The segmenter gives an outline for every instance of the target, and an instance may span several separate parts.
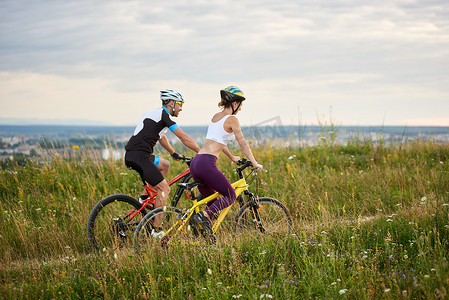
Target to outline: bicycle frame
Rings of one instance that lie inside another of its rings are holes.
[[[199,206],[203,205],[221,196],[223,196],[217,192],[199,201],[193,198],[193,206],[184,214],[180,220],[176,223],[164,234],[162,238],[166,237],[171,232],[178,226],[175,233],[173,234],[171,238],[174,238],[179,232],[185,228],[189,221],[191,216],[195,213],[199,211]],[[243,192],[248,190],[248,186],[244,177],[231,184],[236,193],[236,198]],[[232,207],[234,203],[221,211],[220,214],[214,223],[212,229],[214,235],[229,211]]]
[[[156,196],[157,196],[157,191],[152,188],[147,184],[145,184],[144,187],[148,193],[149,197],[149,198],[144,201],[139,209],[134,209],[126,215],[130,219],[134,218],[141,211],[150,203],[154,204]],[[190,172],[190,168],[188,168],[182,172],[168,182],[169,187],[181,179],[184,178],[184,182],[187,182],[191,177]],[[177,193],[174,197],[174,199],[178,198],[178,194],[183,192],[182,189],[178,189]],[[172,206],[177,206],[177,201],[176,203],[172,203]]]

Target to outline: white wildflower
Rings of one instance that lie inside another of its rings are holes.
[[[237,298],[239,298],[243,296],[244,295],[241,294],[237,295],[233,295],[232,297],[236,299]]]
[[[338,284],[336,282],[332,282],[331,285],[332,286]]]
[[[386,222],[392,222],[394,220],[390,219],[387,219]]]
[[[260,299],[265,298],[271,298],[269,299],[273,298],[273,296],[269,294],[261,294]]]
[[[207,271],[207,272],[210,276],[212,274],[212,270],[208,268]]]
[[[341,289],[339,292],[340,295],[344,294],[349,290],[345,289]]]
[[[390,289],[385,289],[384,292],[386,293],[390,292]]]

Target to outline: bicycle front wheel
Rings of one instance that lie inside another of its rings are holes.
[[[279,201],[273,198],[261,197],[248,202],[243,206],[235,217],[236,233],[240,234],[244,233],[251,234],[255,232],[260,232],[267,235],[280,236],[289,234],[292,226],[292,222],[290,214],[287,208]]]
[[[88,219],[87,226],[87,234],[89,242],[93,249],[99,251],[113,250],[132,245],[132,238],[136,227],[146,214],[145,208],[136,214],[135,212],[141,208],[141,204],[131,196],[119,194],[115,194],[102,199],[93,209]]]
[[[146,214],[137,227],[134,234],[134,248],[138,255],[145,253],[150,253],[155,245],[161,243],[161,244],[170,239],[172,233],[163,238],[165,233],[175,225],[181,217],[181,210],[175,207],[166,206],[155,209]],[[174,231],[178,228],[176,227],[173,231]],[[160,224],[160,226],[156,225]]]

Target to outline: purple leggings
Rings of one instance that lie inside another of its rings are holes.
[[[216,192],[220,193],[223,197],[217,199],[209,202],[205,210],[209,217],[213,218],[216,213],[232,204],[236,198],[235,192],[227,178],[217,169],[216,165],[217,157],[209,154],[197,154],[193,159],[190,165],[190,169],[193,179],[197,182],[202,182],[204,185],[198,187],[201,193],[204,198],[211,195]]]

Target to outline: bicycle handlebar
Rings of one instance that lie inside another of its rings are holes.
[[[240,173],[241,172],[246,168],[251,166],[252,167],[253,167],[253,163],[252,165],[251,161],[250,161],[245,158],[243,158],[237,162],[237,165],[241,166],[237,168],[236,171]]]

